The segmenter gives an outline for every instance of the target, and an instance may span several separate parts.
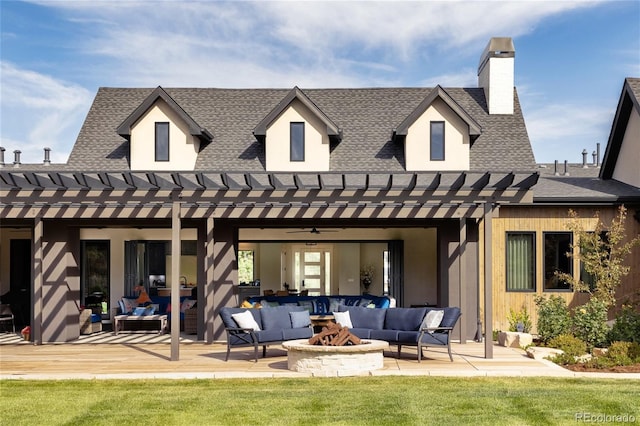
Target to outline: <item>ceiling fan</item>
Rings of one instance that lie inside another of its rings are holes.
[[[324,229],[321,231],[316,228],[317,227],[312,227],[311,230],[288,231],[286,232],[288,233],[306,233],[317,234],[333,232],[339,232],[336,230],[330,230]]]

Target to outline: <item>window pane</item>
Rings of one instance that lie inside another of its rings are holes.
[[[155,161],[169,161],[169,122],[155,122]]]
[[[556,271],[572,274],[572,259],[566,255],[571,251],[571,233],[544,233],[544,290],[571,290],[570,284],[563,280],[560,280],[555,274]]]
[[[430,159],[433,161],[442,161],[445,159],[444,144],[444,122],[431,122],[430,147]]]
[[[81,292],[82,304],[87,307],[92,308],[100,307],[101,312],[108,313],[109,289],[109,241],[82,241],[81,246],[82,269]]]
[[[240,283],[252,283],[254,280],[254,251],[250,250],[238,250],[238,279]]]
[[[304,123],[296,122],[292,122],[290,125],[290,161],[304,161]]]
[[[535,291],[535,286],[534,266],[535,264],[534,239],[534,233],[509,233],[507,236],[506,258],[507,264],[507,291]]]
[[[305,276],[312,275],[320,275],[321,271],[321,269],[320,265],[313,265],[305,264],[304,271]]]
[[[305,262],[320,262],[321,258],[321,253],[319,252],[305,252],[304,254],[304,258]]]

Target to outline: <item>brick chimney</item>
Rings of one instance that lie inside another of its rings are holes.
[[[489,114],[513,114],[514,108],[514,67],[515,49],[511,37],[493,37],[489,42],[481,57],[478,69],[478,87],[484,88]]]

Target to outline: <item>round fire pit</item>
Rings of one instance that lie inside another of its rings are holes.
[[[373,340],[362,340],[362,344],[343,346],[332,346],[312,345],[308,343],[308,339],[283,342],[283,346],[288,352],[288,368],[293,371],[311,373],[315,375],[330,376],[360,375],[364,373],[382,368],[384,363],[384,350],[389,348],[389,344],[385,341]]]

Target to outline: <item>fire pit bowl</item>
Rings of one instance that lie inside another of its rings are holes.
[[[342,346],[326,346],[309,344],[308,339],[285,341],[282,346],[288,351],[288,369],[294,371],[311,373],[315,376],[346,376],[361,375],[383,368],[384,362],[384,350],[388,350],[389,346],[388,342],[376,340],[362,340],[362,344]]]

